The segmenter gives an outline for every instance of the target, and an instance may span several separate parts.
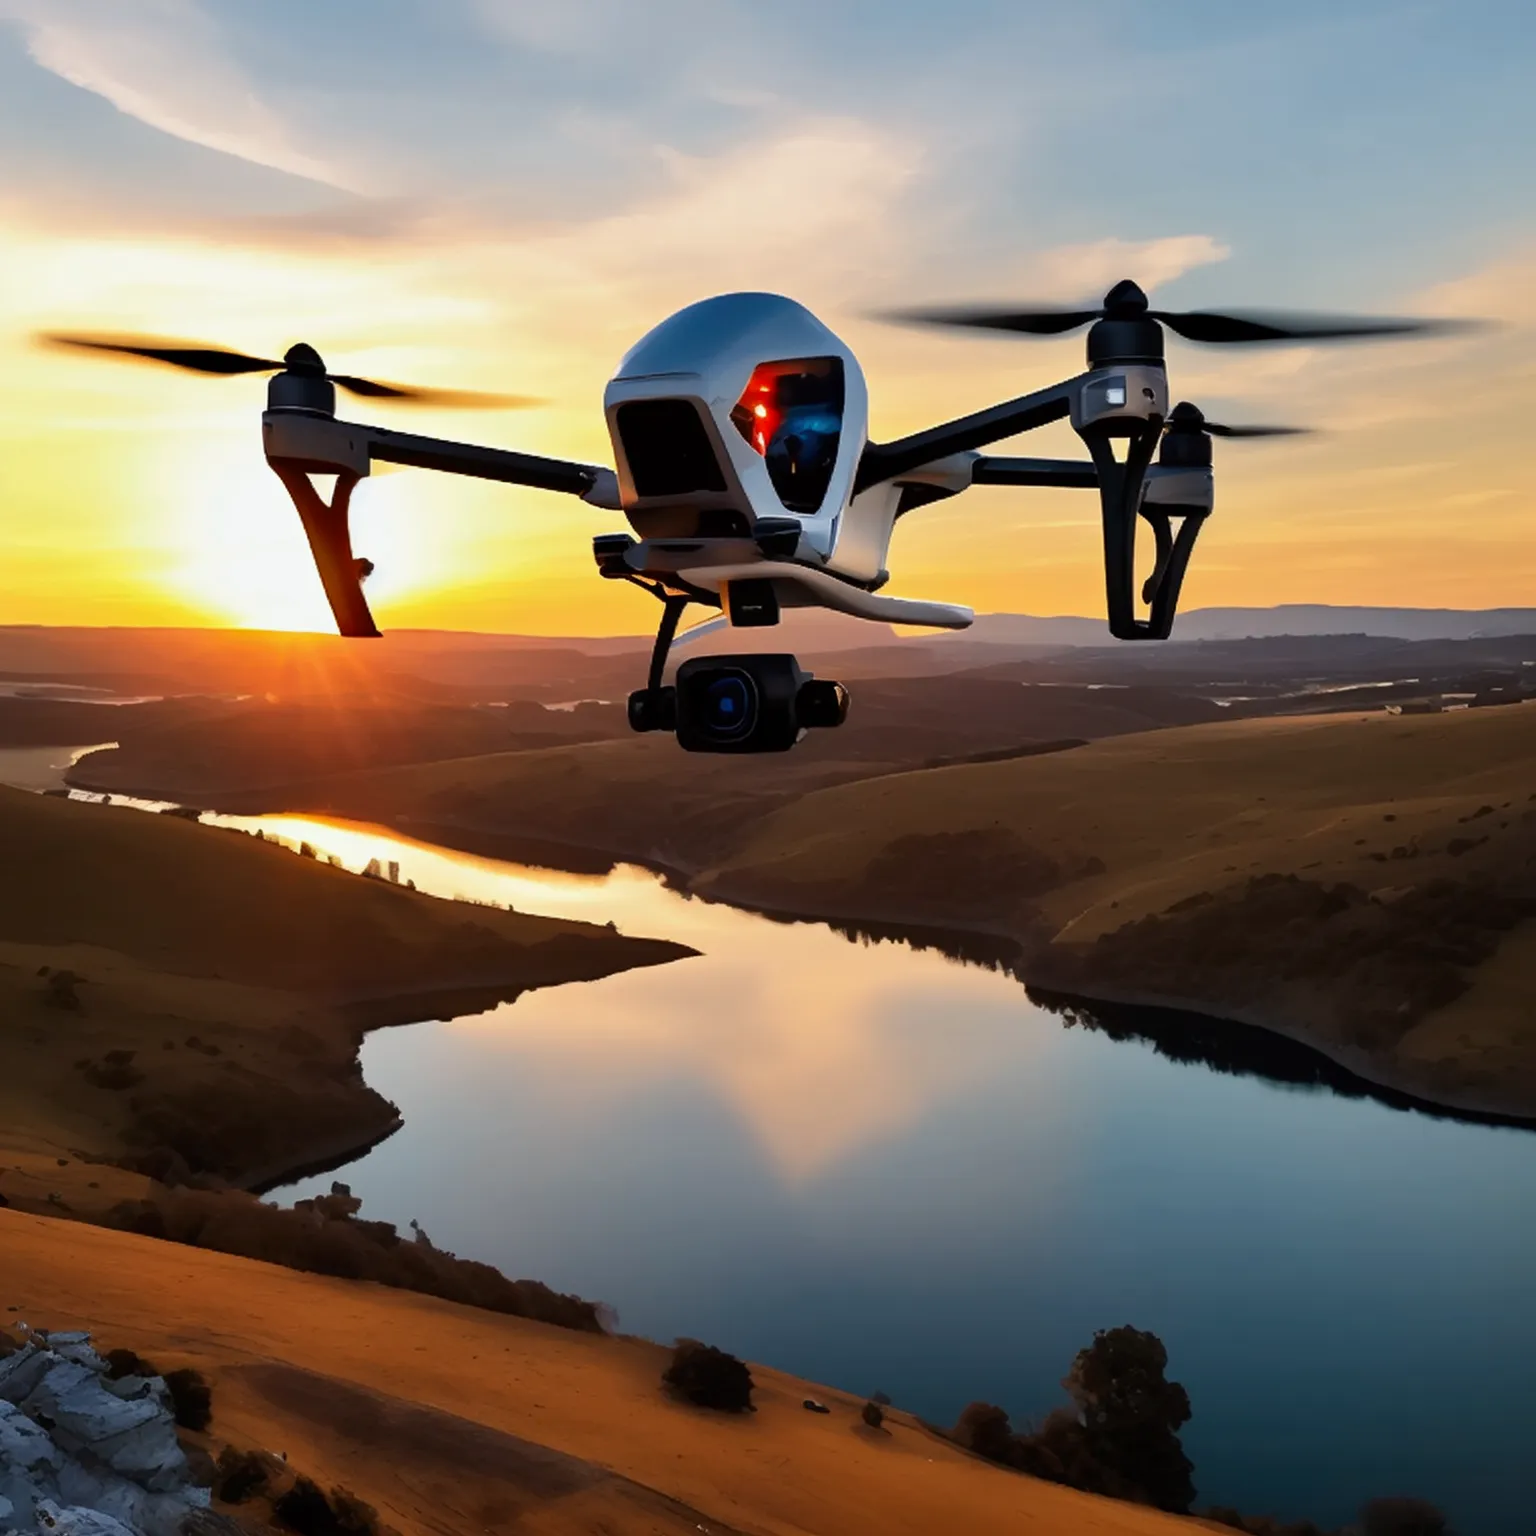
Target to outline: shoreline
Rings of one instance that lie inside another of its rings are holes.
[[[476,857],[497,859],[568,874],[603,875],[623,863],[647,870],[690,898],[731,906],[774,921],[819,923],[861,935],[939,949],[961,961],[1007,971],[1027,990],[1087,1005],[1180,1013],[1219,1024],[1257,1029],[1310,1052],[1361,1083],[1381,1102],[1433,1112],[1475,1123],[1536,1131],[1536,1105],[1527,1112],[1474,1091],[1437,1087],[1390,1070],[1369,1053],[1319,1041],[1304,1029],[1252,1009],[1224,1008],[1209,998],[1109,986],[1085,988],[1077,977],[1068,987],[1054,984],[1051,977],[1051,941],[1043,932],[1021,933],[1001,925],[959,921],[940,924],[911,915],[894,906],[873,910],[867,905],[831,902],[799,908],[755,900],[750,891],[704,881],[710,870],[640,854],[480,827],[471,823],[405,815],[359,820],[333,812],[291,810],[256,812],[245,809],[230,814],[297,815],[377,827],[384,832]]]
[[[571,845],[574,851],[606,860],[608,870],[622,863],[645,868],[694,899],[730,906],[776,922],[821,924],[860,935],[940,949],[959,961],[1007,971],[1031,994],[1058,998],[1064,1003],[1186,1015],[1215,1024],[1257,1030],[1311,1053],[1360,1084],[1369,1096],[1390,1107],[1432,1114],[1474,1124],[1536,1132],[1536,1105],[1524,1113],[1478,1094],[1449,1089],[1430,1093],[1423,1084],[1380,1070],[1380,1061],[1365,1052],[1322,1043],[1300,1028],[1249,1009],[1223,1009],[1208,999],[1107,986],[1058,988],[1049,981],[1050,941],[995,925],[959,922],[942,924],[905,915],[895,907],[876,911],[832,902],[817,908],[797,908],[756,901],[746,891],[715,891],[695,883],[709,871]],[[505,858],[488,845],[498,842],[517,843],[516,834],[481,832],[471,826],[400,818],[373,824],[414,838],[439,831],[457,836],[438,845],[478,857]],[[519,861],[568,873],[592,872],[528,859]],[[545,842],[539,845],[548,852],[562,845]],[[969,941],[980,941],[980,952]]]

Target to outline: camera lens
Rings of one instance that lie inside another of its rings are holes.
[[[716,737],[728,738],[742,735],[751,728],[756,712],[756,693],[750,679],[742,673],[726,671],[709,682],[703,694],[703,722],[707,730]]]

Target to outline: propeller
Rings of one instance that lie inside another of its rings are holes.
[[[90,351],[165,364],[193,372],[226,376],[256,373],[288,373],[309,378],[326,378],[339,387],[359,396],[392,399],[407,403],[464,408],[525,408],[543,403],[534,397],[404,386],[328,372],[317,350],[303,343],[291,347],[280,361],[185,341],[147,337],[69,334],[53,333],[37,338],[47,347]]]
[[[1202,433],[1217,437],[1236,439],[1304,435],[1314,429],[1297,427],[1256,425],[1230,426],[1208,421],[1201,410],[1190,402],[1181,402],[1172,408],[1165,424],[1165,433],[1174,435]]]
[[[1446,334],[1471,329],[1472,322],[1422,318],[1353,316],[1257,311],[1224,314],[1205,311],[1176,312],[1150,309],[1145,292],[1131,280],[1118,282],[1099,305],[1074,308],[1047,305],[1022,308],[979,305],[888,312],[881,317],[901,322],[1007,331],[1026,335],[1049,336],[1065,334],[1093,321],[1158,321],[1186,340],[1209,344],[1334,340],[1412,334]]]

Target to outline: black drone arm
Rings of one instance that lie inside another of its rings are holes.
[[[592,465],[416,435],[340,421],[323,413],[273,408],[262,416],[267,461],[288,489],[299,514],[339,632],[346,637],[368,638],[380,635],[361,588],[373,565],[353,553],[349,523],[350,496],[357,483],[368,475],[372,462],[384,462],[570,494],[606,508],[619,506],[617,481],[612,470]],[[311,475],[336,475],[335,489],[328,502],[315,488]]]
[[[610,471],[581,463],[370,427],[366,429],[370,460],[502,482],[587,497]]]
[[[1096,488],[1099,483],[1097,467],[1091,462],[1057,459],[981,456],[973,462],[971,484],[1023,487]]]
[[[1071,413],[1073,397],[1086,376],[1080,377],[888,443],[867,445],[855,479],[855,493],[898,477],[956,453],[971,451],[1067,417]]]

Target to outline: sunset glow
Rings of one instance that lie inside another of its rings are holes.
[[[345,401],[352,417],[611,464],[599,406],[604,382],[625,347],[674,308],[714,291],[761,286],[802,298],[859,350],[870,381],[874,432],[890,437],[1025,391],[1081,367],[1081,340],[1030,342],[905,331],[867,319],[870,310],[915,297],[1079,298],[1126,274],[1187,303],[1235,300],[1500,317],[1507,327],[1489,335],[1338,350],[1171,351],[1172,393],[1228,415],[1324,427],[1318,437],[1219,449],[1217,507],[1186,589],[1185,605],[1303,601],[1488,606],[1536,601],[1528,411],[1536,240],[1518,201],[1483,199],[1457,174],[1455,145],[1414,162],[1416,196],[1455,205],[1456,236],[1408,249],[1393,235],[1349,228],[1303,199],[1212,170],[1195,205],[1119,202],[1047,134],[1032,176],[1080,192],[1070,215],[1054,195],[1022,190],[988,210],[972,162],[923,118],[819,90],[759,101],[774,55],[743,63],[718,133],[680,119],[669,142],[654,92],[632,80],[614,122],[581,147],[557,118],[505,123],[511,136],[544,134],[570,185],[505,164],[483,136],[449,132],[392,157],[387,113],[363,137],[340,129],[349,112],[369,116],[356,78],[314,97],[287,93],[234,15],[209,1],[220,22],[195,33],[250,104],[238,123],[184,84],[169,52],[163,71],[90,53],[67,8],[0,7],[0,132],[20,133],[24,110],[43,111],[61,139],[62,170],[9,190],[0,246],[0,614],[5,622],[185,622],[323,628],[328,618],[293,510],[259,454],[260,378],[205,379],[35,349],[35,331],[81,329],[174,334],[273,355],[302,338],[346,370],[430,384],[538,394],[548,408],[474,414]],[[357,493],[356,546],[377,565],[368,592],[382,623],[596,634],[644,627],[647,608],[591,572],[590,539],[620,520],[564,499],[413,472],[370,481]],[[1096,515],[1080,493],[992,491],[905,520],[895,541],[893,591],[1012,611],[1102,613]],[[507,23],[507,7],[450,7],[436,34],[443,47],[489,50],[508,79],[573,50],[609,67],[634,40],[611,6],[602,24],[551,33]],[[517,112],[468,54],[433,89],[493,115]],[[1301,47],[1300,36],[1235,21],[1230,46]],[[1409,215],[1395,172],[1380,172],[1383,230]],[[1081,446],[1063,428],[1033,435],[1018,451],[1075,454]],[[1415,81],[1434,44],[1429,23],[1400,66]],[[1515,165],[1524,118],[1485,144]],[[153,42],[165,20],[144,6],[130,23]],[[1068,71],[1081,62],[1069,28],[1054,42]],[[1300,222],[1291,265],[1277,257],[1281,229]],[[952,87],[941,51],[931,62],[940,101]],[[1244,130],[1253,154],[1274,148],[1256,125]],[[643,153],[605,139],[608,131],[645,138]],[[983,130],[1006,143],[1018,124],[1000,120]],[[1304,145],[1306,124],[1278,131]],[[1337,47],[1367,46],[1343,28]],[[1159,99],[1171,131],[1180,111]]]

